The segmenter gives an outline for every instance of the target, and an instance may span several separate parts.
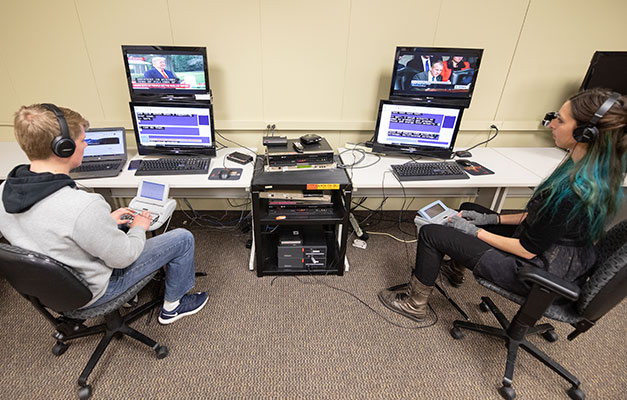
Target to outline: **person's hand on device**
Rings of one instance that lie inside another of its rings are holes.
[[[152,219],[150,213],[146,210],[144,210],[140,213],[136,214],[133,220],[128,227],[132,228],[136,226],[140,226],[146,230],[150,227],[151,219]]]
[[[479,228],[470,222],[463,218],[457,215],[452,215],[445,224],[446,226],[450,226],[463,232],[469,235],[476,237],[478,232]]]
[[[471,223],[477,226],[486,225],[493,225],[498,224],[498,214],[485,214],[469,210],[464,210],[457,214]]]
[[[124,216],[129,215],[127,214],[134,215],[134,211],[131,209],[124,207],[111,212],[111,215],[114,220],[118,225],[123,224],[129,223],[129,219],[125,218],[121,218]]]

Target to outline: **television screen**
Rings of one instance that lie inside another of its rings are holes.
[[[627,94],[627,52],[596,51],[593,56],[589,67],[580,90],[595,88],[607,88],[624,95]]]
[[[481,60],[483,49],[430,48],[422,47],[397,47],[390,91],[390,99],[406,99],[410,98],[420,102],[469,106],[472,94],[474,89]]]
[[[463,113],[463,106],[442,106],[418,104],[386,100],[381,100],[375,132],[375,142],[373,146],[373,151],[381,153],[399,153],[421,155],[447,159],[451,157]]]
[[[186,104],[176,103],[152,103],[131,102],[130,106],[139,155],[155,154],[166,155],[198,155],[215,156],[215,132],[213,122],[213,115],[211,103],[205,102],[198,102]]]
[[[131,96],[145,94],[155,95],[164,94],[209,94],[209,85],[206,49],[202,47],[156,46],[129,46],[123,45],[122,49],[128,83]]]

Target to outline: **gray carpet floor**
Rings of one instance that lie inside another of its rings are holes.
[[[168,347],[170,355],[158,361],[152,351],[130,339],[114,340],[90,377],[96,399],[269,399],[498,399],[506,351],[502,341],[470,332],[461,340],[455,340],[448,334],[454,320],[461,317],[440,293],[433,293],[430,303],[435,313],[421,326],[389,311],[377,301],[377,292],[382,288],[407,281],[415,254],[415,244],[404,244],[385,236],[371,235],[366,249],[348,248],[350,270],[343,276],[319,276],[259,277],[247,268],[250,251],[244,247],[249,236],[235,231],[222,232],[195,226],[197,270],[209,274],[197,279],[196,289],[209,291],[211,300],[201,312],[169,326],[160,326],[154,318],[147,326],[145,317],[132,326]],[[2,399],[76,399],[77,378],[100,338],[92,337],[75,341],[64,355],[56,357],[50,351],[54,343],[51,326],[4,281],[0,279],[0,386]],[[627,305],[624,301],[589,331],[572,342],[565,340],[571,326],[554,324],[560,340],[550,344],[538,336],[531,341],[569,369],[581,380],[588,399],[624,399],[627,386],[625,360],[627,345],[624,337]],[[514,384],[519,399],[567,399],[568,384],[522,350],[516,368]],[[493,316],[478,311],[480,297],[491,293],[475,282],[467,271],[465,284],[456,290],[443,281],[441,285],[475,321],[495,325]],[[383,223],[367,229],[385,231],[399,237],[413,239],[399,231],[395,223]],[[491,297],[510,318],[517,308],[494,293]],[[406,223],[402,230],[412,233],[414,225]],[[151,291],[144,291],[139,300],[147,299]]]

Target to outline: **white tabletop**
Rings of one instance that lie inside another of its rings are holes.
[[[472,150],[472,156],[469,160],[476,162],[488,169],[492,170],[495,174],[476,176],[470,176],[470,179],[417,181],[402,181],[402,188],[408,189],[427,188],[471,188],[494,187],[532,187],[538,184],[540,180],[538,175],[513,163],[511,159],[491,148],[477,148]],[[372,164],[380,157],[370,153],[366,153],[364,160],[355,165],[354,168],[347,167],[347,171],[352,180],[355,194],[359,196],[359,191],[366,189],[376,189],[401,188],[401,183],[394,177],[390,165],[395,164],[402,164],[409,161],[409,157],[398,157],[382,156],[376,164],[366,168],[358,168],[362,166]],[[340,152],[343,163],[349,165],[363,156],[355,151],[346,151],[342,148]],[[418,162],[437,161],[432,159],[419,159]]]
[[[242,174],[239,180],[208,180],[208,174],[196,175],[169,175],[147,176],[135,176],[133,171],[127,170],[131,159],[145,158],[137,155],[135,150],[129,151],[129,159],[120,174],[115,177],[91,179],[83,179],[76,181],[82,186],[94,189],[110,189],[113,197],[133,197],[141,179],[150,179],[170,184],[170,195],[179,196],[218,198],[247,197],[249,190],[254,168],[254,161],[245,165],[226,160],[226,155],[234,151],[250,154],[254,159],[256,150],[252,147],[252,151],[242,148],[224,148],[217,151],[217,155],[211,159],[209,173],[215,168],[242,168]],[[0,147],[0,152],[2,156],[0,160],[0,179],[5,179],[12,168],[19,164],[30,163],[16,142],[1,142]],[[159,158],[157,157],[144,157],[148,158]]]
[[[548,177],[565,158],[569,154],[565,151],[556,147],[519,148],[512,148],[494,148],[492,149],[510,159],[521,167],[526,169],[535,174],[542,179]]]

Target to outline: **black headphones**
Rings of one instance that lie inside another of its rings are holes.
[[[594,116],[587,122],[581,126],[579,126],[573,130],[573,137],[577,142],[586,143],[594,142],[599,135],[599,128],[596,126],[601,119],[607,112],[618,100],[622,96],[619,93],[613,92],[609,97],[599,108],[594,114]]]
[[[65,158],[72,156],[75,150],[76,145],[74,141],[70,136],[69,128],[62,112],[56,105],[49,103],[42,103],[41,106],[50,111],[53,112],[57,119],[60,127],[60,135],[54,138],[51,145],[53,153],[58,157]]]

